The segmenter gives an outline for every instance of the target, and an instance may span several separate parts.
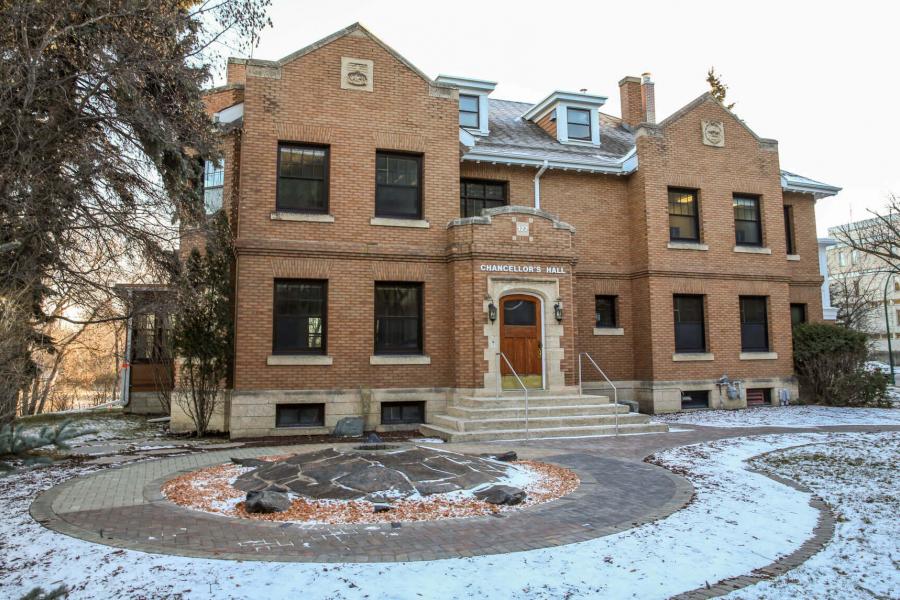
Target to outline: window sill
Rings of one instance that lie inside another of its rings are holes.
[[[737,245],[733,248],[733,252],[740,253],[762,254],[771,255],[772,253],[771,248],[764,247],[750,246],[745,246]]]
[[[308,366],[312,365],[319,366],[328,366],[333,364],[333,357],[328,355],[269,355],[267,358],[267,366]]]
[[[394,218],[374,217],[370,219],[370,225],[392,227],[419,228],[430,228],[430,224],[427,220]]]
[[[667,244],[667,248],[671,249],[682,250],[708,251],[709,249],[708,245],[703,243],[687,242],[671,241]]]
[[[307,222],[333,223],[335,220],[334,216],[329,214],[305,213],[299,213],[284,211],[275,211],[270,214],[271,220]]]
[[[596,326],[593,330],[593,335],[598,336],[624,336],[624,328],[596,328]]]
[[[778,358],[778,354],[775,352],[767,352],[763,351],[761,352],[741,352],[739,356],[740,360],[774,360]]]
[[[790,261],[800,261],[800,255],[793,254],[789,254],[788,256],[787,254],[787,260]]]
[[[370,358],[370,365],[427,365],[431,364],[431,360],[430,356],[424,355],[372,355]]]
[[[689,362],[710,361],[714,361],[714,353],[674,353],[671,359],[675,362]]]

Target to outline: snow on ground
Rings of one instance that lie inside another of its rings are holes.
[[[798,481],[812,489],[830,505],[836,515],[836,528],[833,540],[826,548],[799,567],[772,581],[761,583],[728,596],[741,599],[812,598],[900,598],[900,518],[900,499],[897,494],[900,484],[900,470],[896,467],[900,453],[900,436],[896,432],[859,436],[844,440],[839,444],[805,446],[759,459],[754,464]]]
[[[666,519],[610,536],[567,546],[499,555],[412,563],[322,564],[222,561],[148,554],[96,545],[46,530],[27,516],[28,505],[38,491],[87,470],[60,466],[27,472],[0,481],[0,568],[0,590],[16,598],[36,584],[48,588],[64,582],[72,588],[71,598],[208,598],[289,597],[373,599],[439,598],[663,598],[729,577],[745,574],[795,550],[812,535],[818,513],[808,506],[808,495],[746,470],[744,461],[763,452],[800,445],[855,442],[860,452],[868,448],[867,439],[896,439],[896,433],[873,436],[844,433],[800,433],[724,440],[672,449],[657,455],[657,461],[687,475],[696,488],[695,501]],[[852,553],[841,560],[842,568],[856,559]],[[821,451],[826,454],[838,446],[822,444]],[[896,446],[886,450],[895,464]]]
[[[853,425],[900,425],[900,409],[860,408],[797,405],[788,407],[772,406],[753,407],[736,410],[702,410],[654,416],[650,421],[659,423],[706,426],[728,428],[755,427],[776,427],[809,428],[824,426]]]
[[[100,441],[129,440],[137,438],[149,438],[161,436],[163,431],[157,425],[148,424],[145,416],[124,414],[121,410],[107,410],[87,411],[75,413],[51,413],[34,417],[27,417],[19,420],[20,425],[29,429],[35,429],[45,425],[56,426],[67,420],[72,420],[74,429],[86,431],[93,430],[94,432],[72,440],[71,445],[77,447],[88,443]]]

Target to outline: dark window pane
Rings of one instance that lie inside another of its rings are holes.
[[[273,351],[279,353],[314,353],[325,354],[325,334],[326,282],[315,280],[275,280],[275,296],[273,338]]]
[[[682,409],[697,408],[707,408],[709,405],[709,390],[694,390],[692,391],[686,391],[682,392],[681,405]]]
[[[597,328],[612,328],[617,327],[616,310],[616,296],[595,296],[595,319]]]
[[[706,352],[703,307],[703,297],[694,295],[675,295],[674,302],[675,339],[676,352]]]
[[[806,304],[791,304],[790,306],[792,327],[807,322],[806,309]]]
[[[422,314],[422,284],[386,284],[377,283],[375,289],[375,353],[401,353],[420,354],[422,350],[421,322]]]
[[[535,326],[536,322],[536,303],[532,301],[521,300],[505,301],[503,307],[504,312],[503,321],[503,325]]]
[[[381,216],[405,218],[418,218],[421,214],[421,198],[419,180],[421,157],[378,153],[376,159],[376,215]]]
[[[460,184],[461,208],[461,217],[479,216],[483,209],[507,205],[506,194],[507,186],[506,182],[470,181],[462,180]]]
[[[762,241],[759,207],[759,198],[743,197],[735,196],[733,199],[733,205],[735,224],[735,237],[737,245],[761,245]]]
[[[668,192],[668,205],[670,236],[670,240],[699,240],[699,225],[697,201],[696,191],[671,189]]]
[[[793,208],[790,206],[783,206],[784,216],[785,235],[786,247],[786,253],[790,255],[796,254],[796,251],[794,237],[793,214]]]
[[[307,212],[327,212],[327,148],[280,145],[279,150],[278,180],[276,206],[280,210]]]
[[[570,124],[580,124],[588,126],[591,124],[589,111],[585,109],[581,109],[567,108],[568,122]]]
[[[278,404],[276,407],[276,427],[312,427],[324,425],[324,404]]]
[[[385,402],[381,404],[382,417],[381,424],[419,424],[424,422],[425,406],[425,402]]]
[[[740,297],[741,338],[742,342],[742,349],[746,351],[769,351],[767,317],[767,302],[765,297],[751,296]]]

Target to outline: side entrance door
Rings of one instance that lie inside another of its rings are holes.
[[[500,350],[507,358],[525,385],[530,388],[542,388],[542,355],[540,303],[535,297],[524,295],[512,295],[501,298]],[[508,365],[500,358],[503,389],[511,389],[519,387]]]

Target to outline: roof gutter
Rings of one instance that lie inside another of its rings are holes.
[[[545,171],[548,169],[549,165],[548,161],[544,160],[542,165],[538,170],[534,177],[534,209],[541,209],[540,200],[540,180]]]
[[[501,164],[540,167],[546,164],[548,168],[565,170],[622,175],[628,175],[638,168],[636,152],[632,151],[621,160],[616,162],[611,162],[609,166],[567,161],[559,161],[535,158],[512,154],[495,154],[480,152],[476,149],[463,155],[462,160],[495,164]]]

